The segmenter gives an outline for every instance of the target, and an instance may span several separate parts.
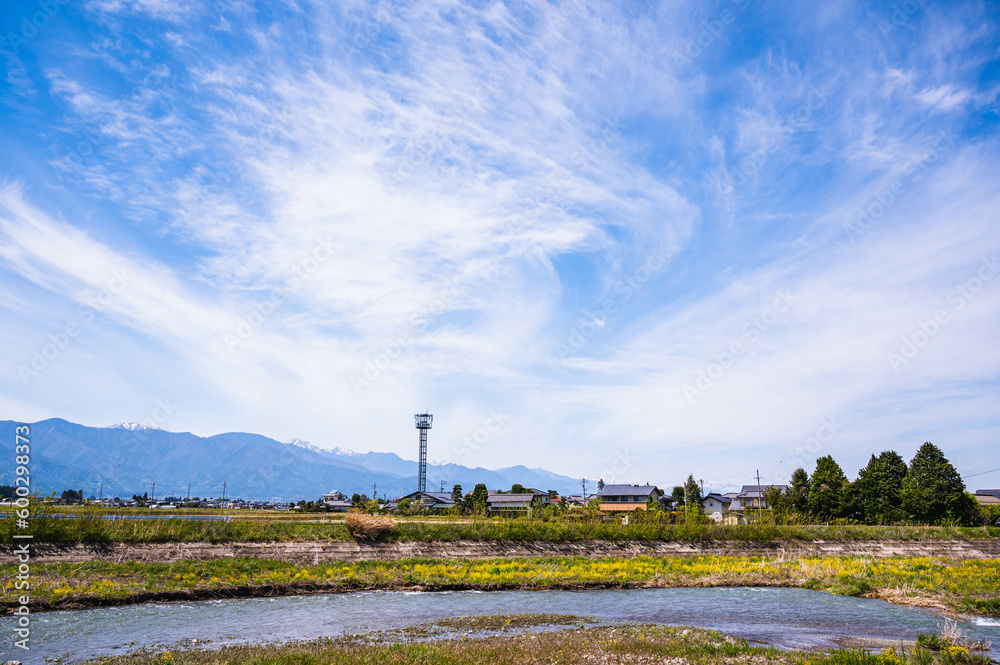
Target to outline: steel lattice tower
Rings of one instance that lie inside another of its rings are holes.
[[[426,413],[421,414],[415,414],[415,426],[419,430],[420,438],[419,463],[418,480],[418,491],[422,492],[426,491],[426,475],[427,453],[427,432],[432,426],[433,415]]]

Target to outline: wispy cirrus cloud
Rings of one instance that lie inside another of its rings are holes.
[[[950,287],[998,244],[992,220],[999,206],[988,168],[998,147],[976,118],[995,111],[997,85],[983,78],[995,34],[975,2],[907,16],[906,31],[880,29],[879,15],[849,2],[807,11],[725,2],[623,10],[608,4],[530,2],[481,8],[452,3],[289,5],[263,15],[239,4],[143,2],[93,2],[65,35],[74,57],[57,59],[43,52],[33,76],[52,96],[45,127],[26,128],[55,142],[48,151],[24,150],[58,169],[62,182],[4,189],[9,264],[3,278],[23,293],[78,301],[108,267],[124,260],[143,276],[94,331],[94,344],[124,336],[138,362],[174,364],[169,377],[150,377],[148,391],[167,384],[196,404],[177,419],[209,433],[233,428],[406,452],[409,410],[437,404],[445,440],[479,418],[475,405],[505,405],[516,415],[475,463],[505,465],[526,456],[580,475],[607,468],[606,443],[635,448],[651,470],[706,465],[698,449],[780,453],[831,413],[852,423],[837,441],[846,460],[868,456],[872,436],[903,448],[915,429],[946,433],[950,424],[979,419],[981,435],[962,434],[963,450],[982,449],[998,429],[977,399],[951,411],[944,405],[978,385],[995,395],[996,358],[983,332],[998,314],[994,292],[984,289],[904,371],[894,372],[884,357],[947,297]],[[746,352],[696,400],[682,390],[736,341]],[[797,300],[753,339],[745,330],[784,290]],[[391,360],[362,391],[353,380],[388,349]],[[123,392],[107,379],[97,413],[114,414]],[[601,326],[567,354],[557,350],[582,322]],[[852,237],[844,228],[872,205],[882,205],[878,218]],[[625,289],[654,252],[663,266]],[[85,373],[94,357],[66,356],[66,367]],[[235,346],[226,339],[266,309]],[[715,465],[739,472],[743,461],[716,459]],[[90,206],[84,220],[59,213]],[[10,311],[26,311],[25,297],[7,303]],[[608,301],[614,314],[594,319]],[[48,186],[60,199],[43,201]]]

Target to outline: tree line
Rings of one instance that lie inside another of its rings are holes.
[[[959,473],[938,447],[926,441],[908,464],[897,452],[890,450],[872,456],[853,482],[849,481],[838,463],[829,455],[819,458],[811,476],[802,467],[795,470],[785,491],[773,486],[763,492],[763,497],[777,521],[852,521],[869,524],[893,524],[906,522],[928,524],[976,525],[996,515],[981,509],[973,495],[969,494]]]

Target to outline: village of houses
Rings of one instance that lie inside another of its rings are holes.
[[[620,484],[608,484],[592,496],[576,495],[561,497],[554,492],[546,492],[533,488],[525,488],[520,492],[487,491],[486,509],[489,514],[512,516],[531,516],[533,509],[553,505],[579,509],[596,499],[602,512],[608,514],[623,514],[657,507],[667,510],[677,510],[681,501],[654,485]],[[720,524],[743,524],[755,521],[762,512],[769,509],[764,497],[770,486],[783,492],[787,490],[787,485],[743,485],[739,492],[720,493],[710,492],[701,499],[700,507],[707,517]],[[444,512],[456,507],[454,493],[417,491],[384,504],[385,510],[395,510],[404,499],[412,507],[434,512]],[[351,498],[335,490],[323,495],[323,503],[328,511],[346,512],[356,505]],[[982,505],[1000,505],[1000,489],[976,490],[975,498]]]
[[[560,496],[554,491],[542,491],[534,488],[517,486],[508,491],[486,490],[485,509],[488,515],[511,517],[531,517],[536,510],[547,506],[573,510],[595,505],[606,516],[619,515],[627,523],[627,515],[633,511],[657,508],[670,511],[681,509],[683,502],[654,485],[608,484],[594,494]],[[753,522],[769,509],[765,497],[770,487],[785,492],[788,485],[743,485],[740,491],[727,493],[709,492],[700,499],[700,507],[707,517],[719,524],[735,525]],[[111,507],[146,507],[154,509],[176,509],[185,507],[257,510],[302,510],[306,502],[290,502],[212,498],[189,500],[168,497],[160,500],[143,502],[132,499],[92,499],[89,503]],[[457,506],[453,492],[416,491],[392,500],[379,502],[379,510],[393,512],[404,510],[446,514]],[[332,490],[323,495],[319,502],[310,502],[316,510],[345,513],[359,506],[359,497]],[[1000,489],[979,489],[973,495],[981,506],[1000,506]],[[472,497],[473,491],[464,494]]]

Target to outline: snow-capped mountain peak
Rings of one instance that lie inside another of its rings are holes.
[[[315,452],[324,452],[322,449],[307,441],[300,439],[296,437],[289,440],[284,443],[287,445],[291,445],[299,447]]]
[[[123,429],[132,431],[141,430],[158,430],[161,428],[154,426],[146,425],[142,423],[128,422],[124,422],[108,426],[112,429]]]
[[[358,453],[346,448],[338,447],[331,449],[325,449],[298,438],[293,438],[285,442],[288,445],[293,445],[318,453],[329,455],[333,455],[356,456]]]

